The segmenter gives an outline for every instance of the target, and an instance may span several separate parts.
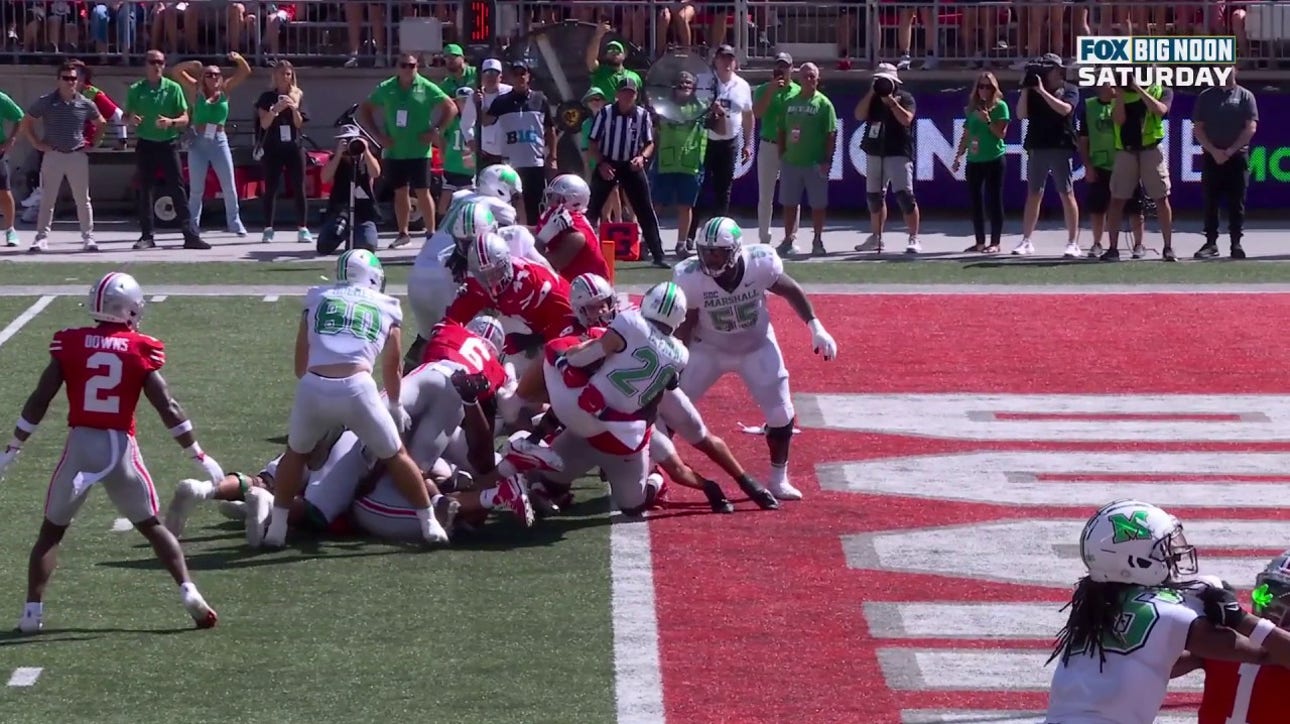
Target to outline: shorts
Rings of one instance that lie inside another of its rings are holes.
[[[298,382],[295,398],[289,419],[288,446],[294,452],[308,454],[333,427],[343,426],[352,431],[377,460],[391,459],[402,447],[399,431],[382,398],[370,373],[360,373],[344,378],[328,378],[307,372]]]
[[[664,207],[694,207],[697,202],[703,178],[702,173],[695,174],[677,173],[659,173],[652,181],[652,196],[656,205]]]
[[[1111,175],[1110,190],[1113,198],[1127,199],[1131,197],[1140,182],[1148,199],[1157,200],[1168,197],[1171,189],[1167,158],[1159,145],[1153,148],[1136,151],[1117,150]]]
[[[94,485],[101,485],[120,514],[136,525],[156,517],[159,507],[153,482],[144,464],[135,438],[124,431],[74,427],[69,430],[63,453],[51,477],[45,503],[44,516],[51,524],[64,527],[70,524]]]
[[[803,167],[783,165],[780,170],[779,200],[782,206],[790,207],[799,206],[805,191],[807,203],[813,210],[826,209],[828,205],[828,189],[829,179],[815,166]]]
[[[412,191],[416,191],[430,188],[430,180],[429,159],[425,158],[415,159],[389,159],[383,160],[382,174],[389,188],[394,189],[408,188]]]
[[[474,177],[469,174],[460,174],[443,172],[442,191],[454,191],[473,187]]]
[[[768,328],[766,338],[754,349],[743,353],[730,351],[718,340],[709,341],[697,340],[690,346],[690,358],[680,378],[680,389],[692,400],[696,401],[723,376],[729,372],[736,372],[744,382],[746,388],[764,415],[766,424],[771,427],[782,427],[793,421],[795,412],[789,388],[789,374],[772,328]]]
[[[1072,151],[1065,149],[1034,149],[1027,152],[1026,164],[1028,191],[1033,194],[1042,193],[1051,174],[1057,193],[1069,193],[1073,191]]]
[[[914,175],[912,160],[905,156],[895,156],[883,157],[866,155],[866,194],[885,194],[888,184],[893,192],[912,192]]]
[[[1112,169],[1098,169],[1096,180],[1090,182],[1086,181],[1088,189],[1085,204],[1090,214],[1105,214],[1109,208],[1111,199],[1110,182],[1112,173]],[[1134,215],[1142,213],[1144,193],[1140,183],[1136,188],[1131,198],[1126,202],[1123,211],[1127,214]]]

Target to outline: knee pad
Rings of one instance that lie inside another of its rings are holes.
[[[767,426],[765,434],[768,440],[791,440],[793,433],[795,417],[786,424],[787,425],[776,427]]]
[[[897,203],[904,214],[911,214],[917,207],[916,200],[912,191],[906,190],[896,192]]]
[[[884,203],[883,193],[866,193],[866,199],[868,210],[872,213],[877,213],[882,210]]]

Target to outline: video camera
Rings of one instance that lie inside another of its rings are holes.
[[[1035,60],[1027,63],[1024,68],[1024,72],[1022,84],[1023,88],[1034,88],[1038,87],[1042,84],[1044,76],[1051,70],[1061,66],[1041,60]]]

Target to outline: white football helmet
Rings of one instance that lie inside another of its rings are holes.
[[[509,248],[505,240],[495,233],[490,232],[479,235],[471,246],[467,256],[467,267],[469,272],[494,299],[510,283],[514,275],[513,264]]]
[[[606,326],[612,322],[618,311],[618,299],[613,288],[605,278],[593,273],[586,273],[576,276],[571,284],[570,301],[577,319],[586,328]]]
[[[498,227],[496,219],[490,208],[485,203],[467,202],[450,218],[447,230],[450,236],[463,248],[481,236],[494,233]]]
[[[1181,523],[1173,516],[1156,506],[1136,500],[1118,500],[1104,506],[1091,517],[1083,529],[1080,542],[1081,556],[1088,570],[1090,580],[1097,582],[1110,582],[1152,586],[1181,581],[1197,573],[1197,557],[1195,548],[1187,543]]]
[[[480,193],[497,198],[508,203],[512,201],[514,196],[522,193],[522,182],[515,169],[505,164],[495,164],[482,169],[476,188]]]
[[[671,335],[685,319],[687,310],[687,301],[684,293],[679,286],[671,282],[664,282],[652,286],[645,294],[640,305],[640,311],[643,317],[661,326]]]
[[[494,358],[500,358],[504,345],[505,331],[500,321],[491,315],[480,314],[469,321],[465,326],[467,330],[482,339],[490,345]]]
[[[733,219],[726,217],[713,217],[701,227],[695,241],[700,269],[709,276],[718,276],[732,268],[737,264],[742,246],[742,230]]]
[[[137,329],[140,323],[145,303],[144,294],[140,286],[132,276],[124,273],[110,272],[90,288],[87,305],[90,317],[98,322],[121,323]]]
[[[553,179],[544,191],[544,203],[546,210],[561,208],[574,212],[584,212],[588,209],[590,200],[590,190],[586,181],[574,174],[563,174]]]
[[[373,252],[363,249],[355,249],[344,252],[338,259],[336,275],[337,281],[345,285],[367,287],[383,292],[385,288],[386,281],[383,265]]]

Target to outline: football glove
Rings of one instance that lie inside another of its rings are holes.
[[[465,404],[473,404],[477,402],[480,396],[488,390],[490,386],[487,378],[483,373],[471,374],[461,369],[454,371],[450,379],[454,387]]]
[[[22,448],[11,445],[8,445],[0,454],[0,480],[3,480],[6,468],[16,459]]]
[[[1204,614],[1206,618],[1216,625],[1233,628],[1240,624],[1246,615],[1233,591],[1227,588],[1215,586],[1207,586],[1197,594],[1204,606]]]
[[[191,458],[203,471],[209,481],[217,484],[225,478],[225,473],[219,463],[212,457],[208,455],[197,446],[193,446],[197,448],[191,451]]]
[[[824,357],[825,361],[831,361],[837,356],[837,346],[835,341],[820,322],[816,319],[812,319],[808,324],[812,334],[812,341],[813,349],[815,353]]]
[[[560,234],[568,230],[573,228],[574,224],[571,214],[567,209],[561,209],[550,217],[538,232],[535,240],[545,245],[547,244]]]
[[[401,435],[406,433],[412,427],[412,421],[406,409],[396,400],[387,401],[387,408]]]

